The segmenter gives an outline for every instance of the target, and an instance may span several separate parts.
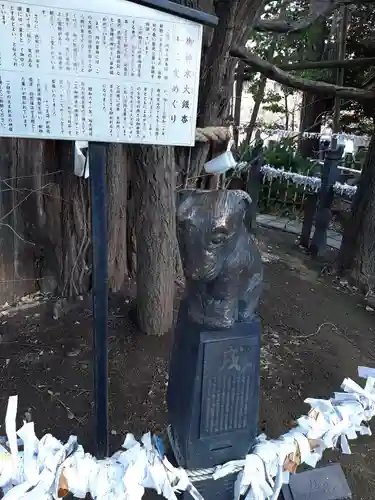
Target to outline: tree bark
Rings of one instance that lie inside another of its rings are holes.
[[[288,130],[289,128],[289,113],[288,100],[288,96],[287,92],[284,92],[284,99],[285,117],[285,130]]]
[[[267,81],[266,77],[262,76],[260,80],[258,90],[255,98],[254,105],[251,116],[250,121],[246,129],[246,144],[250,144],[252,136],[256,123],[262,101],[263,101],[265,89]]]
[[[107,178],[108,200],[108,239],[109,243],[108,254],[108,263],[109,267],[108,272],[110,289],[115,292],[120,290],[124,282],[124,278],[129,274],[128,269],[127,242],[127,209],[128,187],[128,155],[125,145],[119,144],[112,144],[108,146],[107,155]]]
[[[267,82],[267,77],[262,76],[260,80],[258,89],[254,103],[254,106],[252,112],[250,121],[247,128],[246,137],[246,143],[250,144],[251,139],[256,123],[257,118],[261,104],[263,100],[266,86]],[[274,37],[272,40],[267,52],[267,59],[271,59],[273,57],[277,41],[277,37]]]
[[[370,66],[375,64],[375,57],[368,57],[366,58],[357,58],[353,59],[333,60],[310,62],[297,63],[287,64],[280,64],[279,68],[286,71],[300,71],[310,69],[317,69],[340,68],[352,68],[358,66]]]
[[[241,108],[243,88],[244,76],[244,64],[241,60],[237,68],[236,77],[235,97],[234,112],[234,129],[233,133],[234,137],[234,142],[237,149],[239,145],[239,130],[241,115]]]
[[[132,181],[135,211],[135,223],[137,258],[136,280],[137,284],[137,319],[139,327],[144,333],[154,335],[161,335],[171,328],[173,320],[174,284],[176,264],[175,197],[175,165],[173,148],[132,146],[131,150],[134,163]]]
[[[320,96],[316,96],[305,92],[303,95],[300,119],[300,129],[301,135],[305,130],[314,133],[319,133],[321,128],[322,119],[325,113],[329,111],[332,100]],[[313,157],[315,151],[319,151],[319,138],[314,138],[308,137],[308,138],[301,136],[299,143],[299,151],[304,158]]]
[[[358,286],[367,290],[375,285],[375,172],[375,133],[374,131],[369,148],[366,162],[363,169],[357,191],[353,201],[351,219],[347,224],[345,228],[343,238],[338,257],[338,268],[340,272],[351,269],[353,279]]]
[[[2,234],[12,235],[13,272],[13,294],[9,291],[8,301],[37,289],[69,298],[87,293],[91,286],[91,240],[88,180],[75,176],[73,170],[73,143],[65,141],[54,141],[11,139],[0,139],[2,158],[0,165],[4,188],[4,183],[11,200],[0,201],[0,209],[5,216],[5,209],[9,206],[12,212],[6,218],[7,226],[0,226]],[[121,286],[127,271],[125,239],[126,233],[126,223],[125,216],[127,195],[126,168],[126,158],[123,145],[109,145],[107,161],[109,228],[108,242],[109,250],[109,278],[112,289],[117,291]],[[0,260],[0,268],[5,267]],[[2,276],[6,273],[0,269]]]

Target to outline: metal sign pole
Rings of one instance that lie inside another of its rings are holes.
[[[105,171],[106,167],[106,145],[102,143],[89,143],[88,155],[89,153],[91,199],[91,226],[93,255],[92,268],[93,325],[94,353],[94,387],[97,458],[104,458],[108,456],[108,325],[108,242],[107,219],[107,199]]]

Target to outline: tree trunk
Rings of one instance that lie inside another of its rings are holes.
[[[236,74],[235,96],[234,113],[234,131],[233,131],[235,147],[238,148],[239,144],[239,129],[241,118],[241,109],[243,88],[244,78],[244,70],[245,64],[241,61],[239,61]]]
[[[91,234],[90,230],[91,220],[89,206],[88,181],[74,175],[73,170],[73,143],[65,141],[59,141],[51,143],[47,142],[47,147],[51,148],[49,162],[47,155],[44,159],[44,173],[51,182],[48,188],[47,195],[43,199],[43,204],[40,210],[38,239],[42,244],[42,253],[43,257],[41,271],[43,276],[53,275],[57,282],[57,290],[58,294],[69,298],[86,293],[91,288]]]
[[[321,128],[322,118],[329,109],[330,104],[332,103],[332,99],[327,99],[304,92],[303,97],[301,111],[300,131],[301,135],[305,131],[319,133]],[[319,151],[319,138],[307,138],[301,137],[299,144],[299,151],[304,158],[313,157],[315,152]]]
[[[302,134],[304,131],[320,133],[321,128],[322,118],[327,111],[329,111],[333,103],[333,99],[304,92],[300,116],[300,127],[299,129]],[[309,42],[305,59],[309,61],[314,62],[323,60],[327,58],[327,45],[325,42],[329,33],[328,32],[326,20],[322,20],[321,22],[316,24],[312,37]],[[302,156],[306,158],[314,156],[314,152],[319,150],[319,138],[305,138],[301,137],[299,144],[299,150]]]
[[[353,201],[351,220],[346,226],[338,258],[338,266],[340,271],[351,269],[353,278],[358,286],[367,290],[372,289],[375,283],[375,175],[375,131],[371,140],[366,162],[363,169],[357,192]]]
[[[249,123],[246,132],[246,144],[250,144],[252,135],[254,130],[259,112],[260,107],[263,100],[267,81],[267,77],[262,76],[260,79],[258,90],[255,98],[254,105]],[[274,37],[271,42],[271,43],[267,52],[267,59],[271,60],[273,57],[277,42],[277,37]]]
[[[128,269],[127,242],[127,209],[128,187],[128,153],[126,147],[120,144],[113,144],[108,146],[107,157],[107,178],[108,200],[108,236],[109,246],[108,251],[109,267],[108,271],[109,277],[109,285],[112,291],[119,291],[123,284],[125,276],[129,274]]]
[[[137,269],[136,273],[137,289],[137,320],[140,328],[145,334],[160,335],[169,330],[173,322],[174,285],[176,262],[176,248],[177,244],[175,226],[175,165],[173,148],[131,146],[134,163],[132,181],[135,210],[135,223],[137,258]]]
[[[285,130],[288,130],[289,128],[289,114],[288,99],[288,95],[285,91],[284,93],[284,98],[285,116]]]
[[[246,144],[250,144],[252,135],[255,127],[257,118],[262,101],[263,101],[265,89],[267,81],[267,77],[261,77],[258,89],[254,103],[254,105],[251,116],[250,121],[246,129]]]
[[[13,264],[9,264],[3,248],[0,264],[1,280],[12,272],[12,280],[17,286],[12,286],[13,292],[8,288],[6,292],[10,295],[6,300],[10,301],[21,295],[38,289],[70,298],[88,292],[91,286],[91,239],[88,180],[75,176],[73,170],[73,144],[65,141],[52,141],[11,139],[1,139],[0,144],[3,159],[0,163],[2,178],[8,185],[6,195],[11,196],[11,200],[0,201],[0,208],[6,216],[5,208],[10,207],[11,211],[6,218],[6,225],[0,227],[2,233],[9,232],[7,239],[12,241]],[[112,289],[119,290],[127,272],[125,244],[126,228],[125,212],[127,195],[126,180],[126,159],[123,146],[114,145],[109,147],[107,160],[108,164],[107,175],[108,188],[109,232],[108,238],[109,252],[109,278]]]

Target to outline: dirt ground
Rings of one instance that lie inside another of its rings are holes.
[[[272,438],[280,435],[293,419],[306,412],[307,408],[302,401],[307,397],[329,397],[346,376],[357,379],[357,366],[362,365],[375,366],[375,333],[374,312],[365,309],[361,296],[341,284],[319,276],[319,266],[308,259],[293,244],[295,238],[287,233],[261,229],[257,235],[265,264],[265,288],[260,309],[264,332],[261,365],[261,429]],[[93,421],[91,307],[90,301],[84,300],[57,321],[52,318],[52,306],[48,304],[0,318],[0,423],[4,421],[7,397],[13,394],[19,394],[19,416],[35,420],[37,436],[50,431],[59,439],[66,439],[69,434],[75,434],[88,451],[93,449],[94,426]],[[111,451],[116,451],[127,430],[136,434],[149,430],[163,433],[167,422],[165,395],[168,379],[168,363],[172,334],[155,339],[138,333],[129,318],[132,297],[115,296],[110,299],[109,325],[110,427]],[[375,438],[364,437],[352,442],[352,456],[343,456],[336,452],[327,454],[326,460],[340,460],[356,499],[375,499]]]

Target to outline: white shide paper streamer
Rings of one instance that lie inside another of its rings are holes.
[[[0,487],[3,491],[5,500],[49,500],[58,498],[60,488],[67,488],[76,498],[84,498],[89,493],[94,500],[140,500],[146,488],[152,488],[169,500],[176,500],[176,492],[188,491],[195,500],[204,500],[192,483],[192,478],[196,473],[173,467],[167,459],[160,454],[151,433],[145,434],[139,442],[131,434],[127,434],[122,449],[107,459],[99,460],[84,451],[73,435],[65,445],[49,434],[37,439],[32,422],[27,422],[16,432],[17,395],[9,398],[5,426],[7,437],[0,449]],[[370,429],[365,425],[375,414],[375,369],[360,367],[358,371],[360,377],[367,379],[364,388],[349,378],[345,379],[341,387],[344,392],[338,392],[330,399],[326,400],[309,398],[304,401],[311,406],[310,413],[298,419],[297,426],[276,440],[267,440],[265,436],[260,436],[251,452],[243,459],[202,471],[206,474],[210,472],[212,478],[217,479],[239,471],[234,490],[234,500],[239,500],[240,495],[245,495],[245,500],[276,500],[283,484],[288,484],[290,474],[285,466],[286,460],[298,454],[297,465],[302,462],[314,468],[325,450],[340,445],[343,453],[350,453],[349,441],[360,435],[371,435]],[[23,450],[19,451],[17,434],[23,445]],[[65,486],[60,486],[63,477]]]
[[[291,182],[299,186],[305,186],[314,191],[319,191],[321,186],[321,178],[304,175],[294,172],[287,171],[283,169],[276,168],[269,165],[265,165],[261,167],[261,172],[263,175],[263,181],[271,181],[275,179],[280,179]],[[335,194],[344,195],[352,199],[357,189],[357,186],[353,186],[346,183],[335,182],[333,187]]]
[[[269,136],[277,136],[285,138],[296,139],[300,137],[309,138],[320,138],[323,140],[329,140],[335,137],[339,143],[341,143],[346,140],[351,140],[357,142],[364,146],[368,145],[370,140],[370,136],[364,135],[359,135],[343,133],[332,133],[331,131],[315,132],[297,132],[289,130],[279,129],[266,128],[260,130],[262,134],[265,134]],[[246,126],[239,126],[239,129],[244,131],[246,130]]]

